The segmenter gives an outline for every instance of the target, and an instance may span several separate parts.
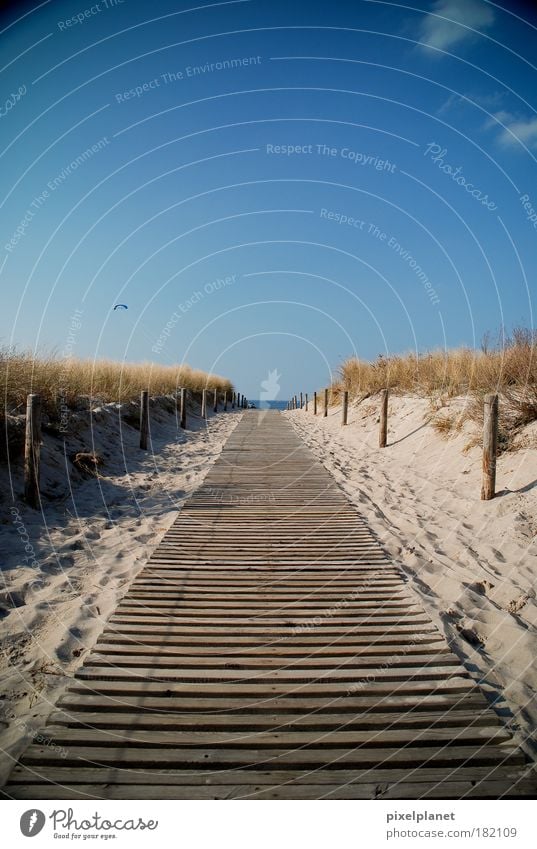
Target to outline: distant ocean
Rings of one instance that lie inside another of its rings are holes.
[[[287,401],[271,400],[253,400],[249,399],[250,402],[254,404],[257,409],[266,409],[285,410],[287,407]]]

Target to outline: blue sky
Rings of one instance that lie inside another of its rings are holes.
[[[509,9],[481,0],[289,3],[279,0],[209,3],[63,0],[39,4],[11,3],[0,18],[1,288],[0,342],[63,353],[78,309],[74,354],[131,361],[184,362],[229,376],[248,397],[259,397],[261,383],[274,368],[280,375],[280,397],[324,386],[343,357],[478,344],[486,331],[521,324],[532,327],[537,235],[536,17],[533,4],[510,2]],[[118,301],[130,309],[112,311]]]

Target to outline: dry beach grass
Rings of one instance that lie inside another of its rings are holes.
[[[86,360],[74,358],[61,358],[54,355],[34,355],[29,352],[4,349],[0,351],[0,387],[5,413],[12,413],[24,409],[27,394],[36,393],[41,395],[45,408],[53,406],[59,394],[67,406],[76,407],[82,397],[89,397],[101,403],[130,401],[138,398],[141,391],[147,388],[152,396],[170,395],[183,387],[197,393],[203,389],[229,391],[233,388],[231,382],[225,378],[183,365],[164,366],[153,363],[125,363],[108,360]]]
[[[433,410],[440,410],[454,397],[466,395],[467,402],[454,418],[441,413],[436,418],[437,431],[447,433],[453,428],[461,427],[465,420],[481,421],[483,395],[496,391],[501,396],[500,417],[500,429],[507,441],[509,433],[537,419],[537,331],[517,327],[509,336],[502,335],[493,346],[486,337],[479,351],[466,348],[433,351],[423,354],[410,353],[390,356],[381,355],[372,363],[353,357],[344,361],[331,388],[332,403],[338,403],[344,390],[349,391],[351,401],[360,401],[385,388],[404,394],[412,393],[430,399]]]

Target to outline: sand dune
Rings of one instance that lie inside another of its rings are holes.
[[[5,780],[13,762],[48,714],[101,631],[108,617],[187,497],[198,487],[241,415],[237,410],[209,417],[207,425],[190,416],[187,432],[178,429],[173,403],[168,401],[151,405],[152,451],[143,452],[138,448],[139,431],[118,417],[117,405],[107,405],[90,413],[73,413],[66,453],[61,440],[45,434],[42,451],[43,513],[29,509],[20,499],[12,503],[10,491],[22,492],[21,466],[12,467],[10,481],[7,468],[2,466],[0,517],[3,536],[0,599],[0,637],[4,649],[0,661],[0,746],[3,753],[0,769],[0,786]],[[96,452],[104,459],[98,477],[77,471],[68,457],[83,449]]]
[[[378,449],[378,400],[370,398],[349,410],[349,425],[341,427],[341,409],[332,407],[327,418],[300,411],[285,413],[374,530],[387,550],[402,564],[411,585],[452,646],[479,681],[498,712],[535,756],[535,729],[537,725],[537,603],[537,461],[535,424],[527,427],[514,439],[518,449],[499,456],[497,473],[498,495],[493,501],[480,502],[481,452],[479,446],[464,450],[476,435],[470,423],[446,440],[431,427],[429,402],[423,398],[392,396],[389,407],[388,448]],[[465,399],[454,399],[450,406],[458,407]]]

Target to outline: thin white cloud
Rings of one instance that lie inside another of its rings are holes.
[[[460,96],[456,94],[451,94],[441,105],[437,111],[437,115],[442,115],[452,110],[461,105],[462,102],[464,102]]]
[[[419,43],[425,47],[432,47],[443,51],[451,48],[476,36],[477,32],[484,31],[493,25],[495,18],[493,10],[482,0],[437,0],[432,7],[431,12],[423,18],[419,32]]]
[[[440,106],[437,110],[436,114],[440,116],[451,112],[451,113],[470,108],[481,107],[485,110],[488,111],[494,108],[499,109],[505,100],[505,93],[497,91],[489,94],[476,94],[471,92],[458,94],[453,92]],[[487,129],[496,124],[495,119],[490,116],[485,125]]]
[[[503,147],[508,148],[519,147],[521,142],[529,149],[537,149],[537,116],[526,118],[519,118],[513,119],[513,117],[499,112],[495,117],[505,125],[501,132],[498,140]]]

